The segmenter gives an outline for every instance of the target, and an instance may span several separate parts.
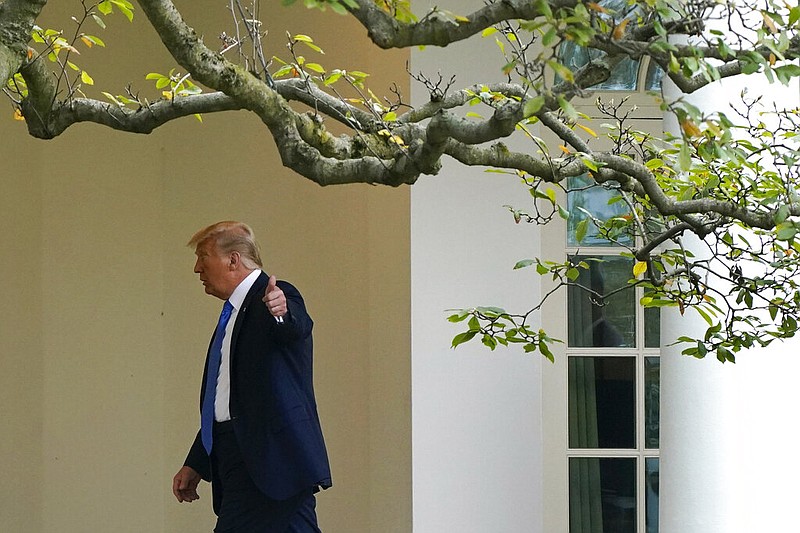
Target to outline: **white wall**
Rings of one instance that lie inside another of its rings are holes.
[[[796,410],[800,397],[797,378],[800,373],[799,338],[776,342],[765,348],[745,350],[736,355],[737,364],[720,364],[711,353],[702,361],[680,355],[684,346],[663,345],[661,361],[661,406],[660,531],[664,533],[749,533],[755,531],[787,531],[796,529],[796,481],[800,475],[800,466],[792,454],[797,439]],[[706,113],[721,111],[736,120],[727,103],[747,88],[749,96],[763,95],[763,106],[768,109],[772,102],[787,108],[799,102],[797,81],[788,86],[769,84],[763,76],[756,75],[714,84],[686,98]],[[665,344],[680,335],[703,335],[707,326],[694,311],[682,316],[672,309],[662,311],[662,339]],[[673,84],[665,84],[665,96],[668,101],[681,96]],[[674,117],[668,117],[664,124],[669,131],[680,133]]]
[[[541,401],[540,388],[541,356],[501,347],[492,353],[477,340],[452,350],[449,343],[464,325],[446,322],[446,309],[494,304],[514,311],[527,310],[539,296],[538,276],[531,270],[512,271],[517,260],[539,255],[539,233],[533,226],[517,225],[503,205],[529,206],[530,196],[516,177],[484,172],[484,168],[467,168],[449,159],[438,176],[422,178],[412,189],[411,214],[412,319],[412,388],[413,524],[415,533],[512,533],[541,531]],[[476,82],[497,80],[502,61],[493,42],[476,38],[467,46],[460,42],[445,49],[428,48],[412,52],[411,72],[426,72],[429,77],[457,75],[456,90]],[[460,14],[482,5],[481,1],[450,1],[435,4]],[[418,105],[429,98],[423,87],[412,84],[412,100]],[[419,12],[428,7],[426,2],[416,2]],[[474,109],[488,117],[489,109]]]

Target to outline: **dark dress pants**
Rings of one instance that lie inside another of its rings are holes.
[[[267,498],[253,482],[247,470],[230,422],[215,423],[214,430],[212,456],[212,486],[215,507],[218,517],[215,533],[321,533],[317,523],[314,494],[311,489],[286,500],[274,500]]]

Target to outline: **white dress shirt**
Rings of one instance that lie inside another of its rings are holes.
[[[239,311],[247,294],[261,273],[261,269],[256,269],[247,276],[236,288],[228,300],[233,307],[230,318],[227,323],[222,346],[222,354],[216,389],[215,406],[215,420],[219,422],[231,420],[229,401],[230,403],[230,355],[231,341],[234,325]]]

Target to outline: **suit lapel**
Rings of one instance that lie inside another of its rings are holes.
[[[240,310],[238,311],[231,338],[230,354],[232,359],[234,353],[239,334],[241,328],[248,310],[251,305],[256,305],[261,303],[261,297],[268,281],[268,277],[263,271],[253,284],[244,299]]]

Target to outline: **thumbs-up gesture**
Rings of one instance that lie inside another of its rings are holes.
[[[273,274],[268,281],[264,296],[262,299],[271,315],[277,318],[284,316],[287,312],[286,299],[283,291],[276,284],[276,278]]]

